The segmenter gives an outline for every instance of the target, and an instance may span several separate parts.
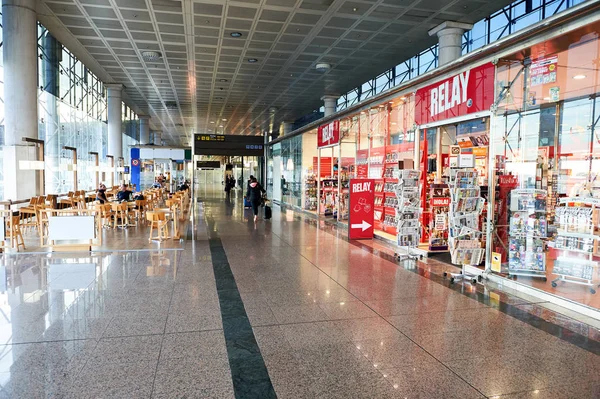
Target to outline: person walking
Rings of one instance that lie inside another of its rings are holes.
[[[232,179],[230,175],[226,175],[225,182],[224,181],[225,187],[225,191],[228,198],[230,195],[230,194],[232,187]]]
[[[252,177],[252,178],[248,186],[247,195],[252,207],[254,215],[254,222],[258,221],[258,216],[259,208],[261,204],[262,200],[262,194],[266,193],[266,190],[258,182],[256,178]]]

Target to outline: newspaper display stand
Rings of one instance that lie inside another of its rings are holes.
[[[557,287],[559,283],[568,283],[588,287],[590,294],[596,294],[596,289],[600,287],[600,263],[598,259],[600,255],[600,199],[588,197],[588,198],[577,197],[573,198],[560,198],[561,206],[556,209],[556,222],[558,233],[553,244],[554,249],[563,253],[554,261],[553,274],[559,276],[551,282],[552,287]]]
[[[411,249],[418,247],[420,240],[420,235],[421,229],[420,225],[421,203],[420,171],[411,169],[397,170],[398,178],[398,182],[395,188],[395,192],[397,200],[396,208],[397,230],[397,245],[405,252],[401,253],[394,253],[396,260],[415,259],[422,258],[422,255],[411,254]]]
[[[452,264],[462,267],[462,273],[444,273],[445,276],[451,275],[451,283],[457,280],[470,278],[474,284],[482,277],[477,268],[483,261],[485,250],[482,246],[483,233],[480,228],[480,218],[485,202],[480,196],[480,188],[478,184],[478,172],[472,168],[451,169],[450,178],[450,187],[451,201],[449,215],[449,246]]]

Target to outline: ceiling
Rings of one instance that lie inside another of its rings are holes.
[[[216,0],[203,1],[185,0],[44,0],[45,5],[97,62],[111,82],[124,84],[127,98],[138,111],[151,115],[151,128],[163,131],[163,137],[170,145],[188,145],[193,132],[224,132],[228,134],[260,134],[272,123],[277,126],[284,121],[292,121],[320,107],[322,95],[345,93],[372,78],[434,44],[437,39],[429,37],[427,31],[447,20],[473,23],[509,4],[509,0],[257,0],[236,1]],[[163,55],[158,61],[146,62],[140,54],[144,51],[157,51]],[[329,63],[333,67],[326,74],[315,70],[317,62]],[[231,37],[232,32],[242,33],[240,38]]]

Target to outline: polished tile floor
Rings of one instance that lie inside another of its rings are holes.
[[[4,254],[0,260],[0,398],[468,398],[600,398],[600,345],[594,340],[519,309],[528,303],[504,295],[500,306],[475,292],[449,287],[409,264],[398,265],[379,253],[347,241],[341,232],[308,222],[274,208],[274,219],[254,224],[237,201],[223,199],[220,192],[201,196],[183,249],[100,252],[89,255],[57,254]]]

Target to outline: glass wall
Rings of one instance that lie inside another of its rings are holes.
[[[0,11],[0,200],[4,200],[4,174],[3,157],[4,135],[4,121],[5,117],[4,98],[4,77],[3,54],[3,48],[4,50],[3,41],[4,43],[2,24],[2,14]]]
[[[63,147],[72,147],[77,149],[77,188],[81,190],[94,190],[96,172],[94,159],[90,152],[97,152],[102,160],[106,154],[107,136],[107,125],[106,94],[103,83],[94,75],[72,54],[53,37],[43,26],[38,25],[39,36],[38,47],[39,54],[38,73],[40,85],[38,100],[39,136],[45,143],[45,168],[46,176],[45,187],[46,193],[65,193],[75,189],[73,167],[73,152]]]
[[[495,187],[493,207],[496,217],[490,252],[497,253],[502,262],[490,266],[494,272],[534,287],[598,309],[600,308],[600,296],[594,295],[600,283],[600,154],[600,134],[599,130],[600,103],[596,97],[600,91],[600,69],[597,61],[600,55],[600,24],[596,23],[566,36],[541,43],[526,51],[533,56],[524,62],[519,52],[499,65],[497,71],[498,85],[507,86],[514,81],[508,90],[501,92],[501,101],[493,123],[491,157],[495,172],[492,181]]]

